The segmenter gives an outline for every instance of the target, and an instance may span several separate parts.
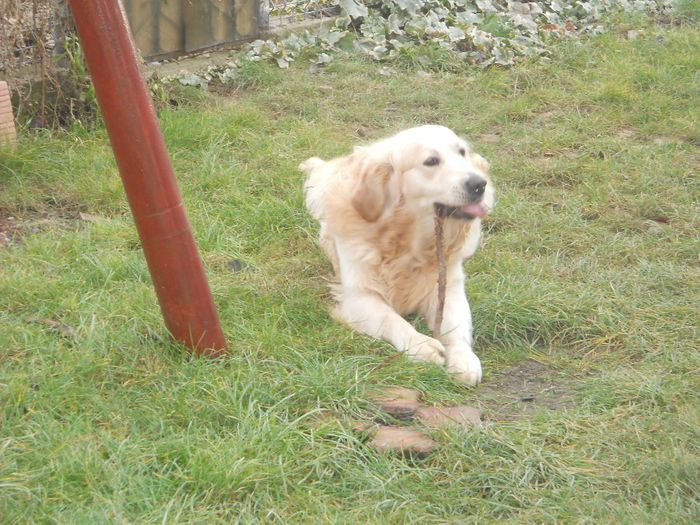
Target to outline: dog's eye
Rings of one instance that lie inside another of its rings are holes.
[[[422,163],[426,166],[430,166],[430,167],[438,165],[440,161],[438,157],[432,156],[434,157],[430,157]]]
[[[466,156],[466,152],[465,148],[460,148],[459,150],[459,154],[464,157]]]

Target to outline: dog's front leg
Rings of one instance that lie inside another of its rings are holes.
[[[382,339],[390,343],[400,352],[404,353],[410,358],[415,360],[433,362],[439,364],[445,364],[445,349],[439,341],[418,332],[389,305],[378,296],[370,292],[346,290],[336,312],[337,317],[359,331],[374,337]]]
[[[439,335],[435,333],[435,321],[437,305],[437,285],[422,313],[433,332],[446,349],[446,362],[448,370],[459,381],[469,385],[477,385],[482,379],[482,370],[480,360],[472,350],[472,318],[464,287],[464,275],[461,267],[448,271],[443,318]]]

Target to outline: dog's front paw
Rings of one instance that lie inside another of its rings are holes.
[[[406,349],[405,353],[410,360],[430,362],[442,365],[445,363],[445,358],[446,352],[444,346],[438,341],[435,339],[429,338],[424,341]]]
[[[449,354],[447,361],[447,369],[457,381],[472,386],[478,385],[482,378],[482,370],[479,358],[472,352],[467,353]]]

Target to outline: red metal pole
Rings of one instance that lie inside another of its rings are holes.
[[[224,351],[226,344],[204,271],[184,209],[181,197],[149,93],[137,63],[137,53],[128,27],[127,20],[118,0],[70,0],[77,29],[105,122],[166,325],[172,335],[195,352],[216,356]]]

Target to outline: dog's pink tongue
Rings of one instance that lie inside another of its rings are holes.
[[[473,217],[483,217],[488,214],[488,210],[480,203],[470,203],[465,205],[460,208],[460,211]]]

